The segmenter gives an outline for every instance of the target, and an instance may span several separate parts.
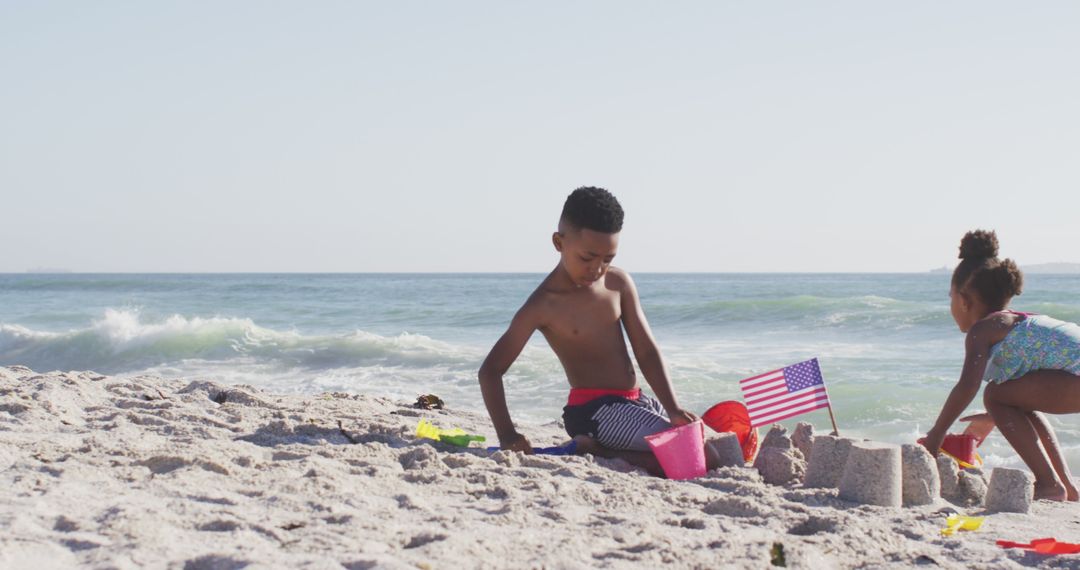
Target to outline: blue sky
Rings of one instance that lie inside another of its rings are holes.
[[[1005,253],[1024,264],[1080,260],[1080,73],[1080,4],[1073,2],[1008,3],[992,2],[678,2],[293,2],[0,2],[0,272],[46,266],[85,271],[547,271],[555,262],[549,238],[565,195],[578,185],[601,185],[615,192],[628,212],[617,263],[632,271],[921,271],[953,262],[962,232],[979,226],[998,229]]]

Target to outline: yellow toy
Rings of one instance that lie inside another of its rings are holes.
[[[959,530],[975,531],[979,529],[984,521],[986,517],[978,517],[953,514],[947,517],[946,524],[946,528],[941,530],[942,536],[950,536],[954,534]]]
[[[421,420],[418,425],[416,431],[417,438],[425,438],[443,442],[462,447],[467,447],[471,441],[485,442],[486,438],[482,436],[469,434],[459,428],[441,429],[438,428],[426,420]]]

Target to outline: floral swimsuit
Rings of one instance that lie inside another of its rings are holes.
[[[1034,370],[1046,369],[1061,370],[1080,376],[1080,325],[1062,321],[1043,315],[1012,312],[1026,317],[1017,322],[1001,341],[993,346],[984,376],[984,381],[999,383],[1018,378]]]

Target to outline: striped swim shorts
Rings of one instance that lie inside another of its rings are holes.
[[[601,445],[610,449],[645,451],[651,451],[644,437],[671,428],[667,414],[660,403],[653,397],[642,394],[636,399],[630,399],[618,396],[603,396],[592,400],[582,405],[564,407],[563,418],[567,433],[571,436],[586,435],[593,438]]]

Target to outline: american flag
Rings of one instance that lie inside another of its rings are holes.
[[[808,360],[740,381],[740,385],[749,414],[752,427],[766,425],[807,412],[829,406],[829,399],[817,359]]]

